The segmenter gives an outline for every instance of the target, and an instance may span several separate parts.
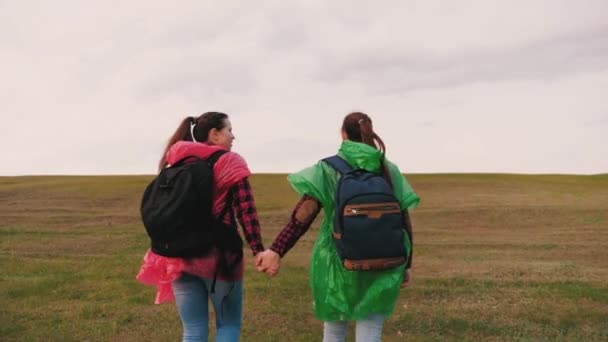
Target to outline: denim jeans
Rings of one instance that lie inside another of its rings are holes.
[[[380,314],[371,314],[367,319],[356,321],[355,337],[357,342],[380,342],[381,340],[384,320],[384,316]],[[345,340],[348,326],[348,321],[333,321],[329,322],[324,322],[324,331],[323,342],[344,342]]]
[[[231,342],[239,340],[242,319],[243,297],[243,286],[242,281],[232,282],[217,280],[214,293],[210,293],[213,279],[201,278],[185,273],[171,284],[175,295],[177,307],[182,321],[184,342],[197,341],[208,341],[208,334],[209,330],[208,323],[208,300],[210,297],[216,316],[216,334],[215,341],[222,342]]]

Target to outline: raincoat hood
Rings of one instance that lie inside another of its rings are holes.
[[[345,159],[354,168],[364,169],[368,171],[376,172],[380,169],[383,156],[382,152],[366,144],[348,140],[344,140],[339,150],[339,155]]]

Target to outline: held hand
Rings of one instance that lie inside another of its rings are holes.
[[[256,269],[261,272],[266,272],[270,277],[275,276],[278,272],[280,268],[280,255],[269,249],[256,255]]]
[[[266,253],[264,258],[263,267],[265,266],[267,274],[272,277],[278,274],[280,267],[280,255],[272,250],[268,249]]]
[[[403,288],[407,287],[410,283],[412,279],[411,269],[407,269],[404,271],[403,280],[401,286],[401,288]]]
[[[260,272],[264,272],[266,270],[262,268],[262,267],[264,256],[266,252],[267,251],[262,251],[264,252],[258,252],[255,256],[255,265],[256,269]]]
[[[260,271],[259,267],[262,263],[262,261],[263,255],[265,251],[261,252],[257,252],[259,253],[255,254],[254,265],[258,271]]]

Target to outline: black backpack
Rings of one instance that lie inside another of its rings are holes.
[[[186,157],[164,169],[160,173],[146,188],[142,198],[140,210],[144,226],[151,240],[151,249],[157,254],[170,257],[192,257],[205,255],[215,246],[225,250],[242,250],[242,241],[235,229],[231,229],[212,214],[213,200],[213,166],[220,156],[228,151],[221,150],[213,153],[207,160],[192,156]],[[193,159],[192,163],[187,161]]]
[[[341,176],[337,184],[335,198],[334,229],[333,234],[337,252],[342,261],[345,268],[351,270],[382,270],[396,267],[405,263],[409,257],[410,251],[405,248],[404,244],[405,224],[400,205],[390,185],[382,175],[374,173],[361,169],[352,169],[344,159],[336,155],[322,160],[339,172]]]

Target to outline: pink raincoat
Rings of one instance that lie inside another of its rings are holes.
[[[158,304],[175,299],[172,289],[171,283],[177,279],[185,272],[206,278],[213,278],[218,255],[217,250],[207,256],[191,258],[181,258],[165,257],[148,250],[144,257],[143,263],[136,278],[139,282],[149,285],[154,285],[158,288],[154,303]],[[214,176],[215,180],[213,213],[218,216],[226,205],[225,201],[229,189],[236,183],[251,174],[244,159],[236,153],[228,152],[221,156],[214,166]],[[187,156],[196,156],[202,158],[208,158],[213,152],[225,148],[215,145],[184,141],[179,141],[170,147],[167,153],[167,164],[172,164]],[[229,280],[241,280],[243,275],[243,261]],[[216,279],[228,280],[219,274]]]

